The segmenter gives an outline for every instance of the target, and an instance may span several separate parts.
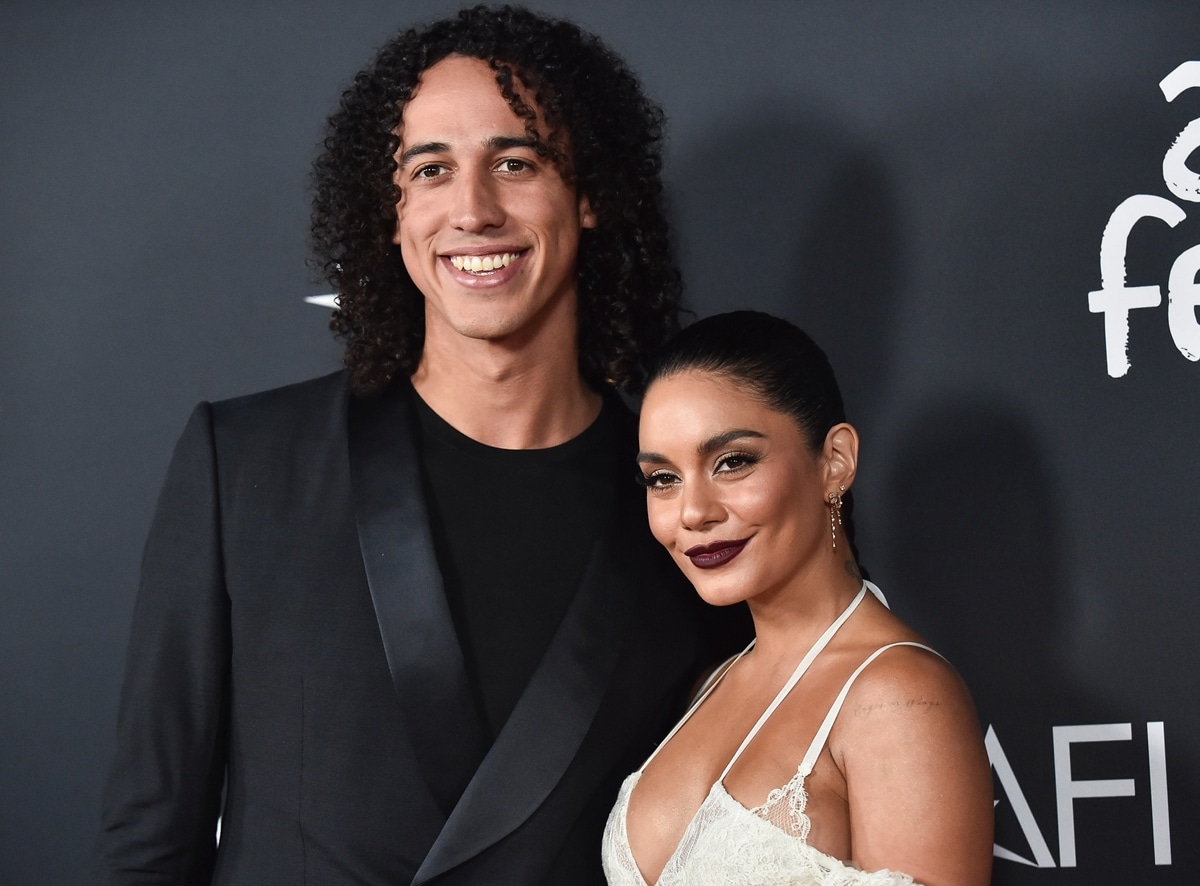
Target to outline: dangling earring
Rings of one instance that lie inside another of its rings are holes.
[[[841,485],[838,492],[831,492],[827,495],[830,507],[830,512],[832,547],[836,552],[837,546],[837,531],[842,526],[841,511],[843,505],[840,493],[844,493],[846,489],[845,485]]]

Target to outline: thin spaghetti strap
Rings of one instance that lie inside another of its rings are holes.
[[[739,746],[719,777],[718,782],[722,782],[734,764],[765,723],[790,692],[817,656],[822,651],[845,622],[855,610],[868,591],[865,584],[855,598],[817,640],[809,650],[771,703],[763,713]]]
[[[731,667],[754,646],[756,640],[751,640],[749,644],[739,653],[729,659],[712,674],[702,687],[701,692],[682,717],[639,768],[637,772],[641,773],[660,751],[674,736],[722,680]]]
[[[897,646],[910,646],[923,649],[941,657],[935,650],[923,644],[911,641],[900,641],[879,647],[859,665],[846,681],[814,737],[800,764],[799,773],[804,778],[810,774],[815,763],[828,738],[836,719],[853,684],[862,671],[884,652]]]

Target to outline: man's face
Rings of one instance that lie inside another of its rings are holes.
[[[426,299],[426,342],[452,335],[492,341],[518,340],[556,322],[574,325],[576,285],[575,265],[581,230],[596,223],[586,200],[564,181],[555,165],[535,152],[524,124],[500,94],[492,69],[482,60],[452,55],[426,70],[402,114],[396,180],[401,192],[395,237],[409,274]]]

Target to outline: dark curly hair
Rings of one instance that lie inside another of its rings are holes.
[[[572,23],[543,17],[522,8],[475,6],[442,21],[401,32],[388,42],[342,95],[339,109],[328,119],[324,150],[314,164],[314,198],[311,232],[315,266],[340,295],[330,327],[346,344],[344,363],[351,369],[353,391],[362,396],[380,393],[399,375],[411,375],[419,361],[424,339],[424,300],[406,270],[394,238],[399,190],[393,183],[402,111],[424,71],[451,54],[482,59],[495,70],[498,90],[525,124],[537,147],[587,199],[598,223],[583,232],[578,253],[578,344],[581,375],[595,387],[608,383],[633,394],[641,391],[647,366],[665,339],[678,328],[681,283],[669,240],[661,178],[662,110],[644,95],[636,77],[616,54]],[[516,93],[519,87],[537,103],[533,109]],[[538,110],[548,131],[542,139],[537,130]]]

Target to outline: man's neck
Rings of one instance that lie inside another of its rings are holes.
[[[531,353],[529,349],[510,351],[493,343],[478,340],[469,347],[442,348],[428,342],[412,381],[415,389],[428,406],[456,430],[481,443],[503,449],[541,449],[567,442],[586,429],[598,415],[602,399],[580,376],[574,343],[542,353]]]

